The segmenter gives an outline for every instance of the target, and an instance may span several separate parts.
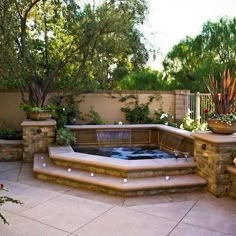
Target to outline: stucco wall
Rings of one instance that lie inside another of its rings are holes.
[[[0,114],[0,119],[3,120],[10,122],[11,122],[17,126],[18,127],[20,127],[21,122],[25,119],[25,115],[23,111],[20,108],[21,98],[20,93],[16,92],[0,92],[0,109],[1,107]]]
[[[175,98],[176,96],[174,91],[172,92],[158,92],[154,91],[150,92],[144,91],[130,91],[122,92],[122,95],[118,92],[111,92],[107,92],[95,93],[89,93],[85,94],[75,95],[75,101],[83,100],[79,105],[79,110],[84,114],[88,114],[91,106],[93,106],[95,111],[97,111],[104,121],[108,124],[113,124],[114,122],[121,121],[125,122],[125,115],[120,111],[121,107],[125,107],[126,102],[120,102],[119,100],[122,96],[126,96],[130,94],[138,95],[140,103],[146,103],[149,96],[156,95],[160,97],[157,101],[155,100],[149,105],[151,113],[153,113],[155,109],[161,109],[166,112],[171,113],[174,117],[176,112],[175,106],[176,108]],[[0,105],[1,109],[0,114],[0,119],[2,119],[13,123],[19,128],[21,123],[25,118],[25,113],[20,109],[21,97],[19,92],[4,92],[0,91]],[[49,95],[49,97],[53,95],[58,93],[54,93]]]
[[[126,104],[134,100],[128,100],[125,102],[120,102],[119,99],[124,96],[132,94],[128,92],[123,94],[115,93],[110,94],[106,93],[94,93],[84,94],[76,97],[77,102],[81,99],[85,100],[79,104],[79,108],[80,106],[80,111],[84,114],[88,114],[91,106],[93,106],[94,110],[99,113],[102,119],[108,124],[112,124],[115,122],[122,121],[123,123],[127,123],[125,119],[125,113],[121,112],[121,108],[126,106]],[[137,95],[140,103],[145,103],[149,101],[149,96],[156,95],[160,98],[153,101],[149,106],[151,114],[156,109],[160,109],[173,115],[175,115],[175,96],[172,92],[164,93],[160,92],[160,95],[156,93],[144,93],[138,92],[140,93],[131,93]]]

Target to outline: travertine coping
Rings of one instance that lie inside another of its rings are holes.
[[[192,133],[192,136],[195,138],[201,139],[201,140],[213,143],[236,143],[236,133],[231,135],[225,135],[215,134],[210,131],[204,131],[200,132],[196,132]]]
[[[140,170],[163,170],[192,168],[197,167],[192,158],[188,158],[188,162],[184,162],[184,158],[180,158],[176,161],[175,159],[161,159],[139,160],[128,160],[118,159],[101,156],[81,153],[75,152],[73,150],[70,146],[63,147],[57,146],[49,146],[49,155],[51,159],[66,161],[77,163],[85,164],[93,166],[113,169],[127,171],[131,171],[129,172]]]
[[[6,145],[11,144],[9,145],[13,144],[11,145],[23,144],[23,141],[21,140],[1,140],[0,138],[0,145]]]
[[[147,124],[140,124],[142,125],[134,124],[131,124],[127,125],[67,125],[66,127],[72,130],[76,130],[91,129],[95,130],[98,129],[143,129],[141,128],[145,129],[147,128],[160,130],[168,132],[179,135],[188,139],[193,140],[192,134],[193,133],[188,131],[164,125],[156,124],[151,124],[153,125]]]
[[[56,121],[52,119],[47,119],[49,120],[40,121],[38,121],[26,120],[21,123],[22,128],[23,127],[45,127],[54,126],[56,125]]]

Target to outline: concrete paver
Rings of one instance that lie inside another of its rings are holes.
[[[231,234],[227,234],[215,231],[216,230],[211,230],[190,225],[182,223],[180,223],[169,236],[232,236]]]
[[[233,205],[233,201],[230,207],[227,203],[227,199],[225,205],[222,205],[222,203],[218,205],[216,201],[202,200],[200,200],[186,216],[183,220],[184,223],[186,223],[214,230],[225,233],[234,234],[236,235],[236,201]],[[220,203],[223,200],[218,201]]]
[[[20,214],[29,218],[37,220],[45,224],[47,224],[53,227],[57,227],[61,229],[71,233],[80,227],[86,224],[95,218],[102,214],[108,210],[112,207],[111,205],[95,201],[88,200],[83,198],[76,197],[64,194],[52,200],[25,211]]]
[[[3,209],[4,209],[11,212],[17,213],[32,207],[49,200],[50,199],[54,198],[61,194],[54,191],[47,190],[26,185],[24,184],[19,184],[16,186],[14,186],[7,189],[10,191],[5,193],[6,196],[21,200],[24,204],[23,205],[15,204],[9,202],[9,203],[4,204]]]
[[[150,236],[164,236],[168,234],[174,227],[178,223],[173,221],[155,216],[134,211],[133,210],[116,206],[105,214],[95,220],[77,231],[74,234],[81,236],[89,236],[100,235],[96,232],[101,232],[100,236],[101,235],[106,236],[119,236],[124,235],[135,236],[139,235]]]
[[[10,224],[12,225],[2,225],[1,223],[0,231],[0,235],[5,236],[16,236],[14,235],[21,236],[48,236],[64,236],[68,235],[68,232],[64,232],[55,228],[40,223],[34,220],[28,219],[24,217],[16,215],[14,216],[9,217]]]
[[[116,196],[111,196],[101,193],[97,193],[86,190],[73,188],[43,181],[35,179],[32,170],[32,164],[16,162],[2,162],[0,165],[0,183],[3,183],[11,192],[1,192],[0,194],[11,196],[24,202],[24,207],[10,203],[4,205],[0,210],[10,221],[11,226],[5,225],[0,221],[0,235],[7,236],[43,236],[136,236],[225,236],[236,236],[236,201],[229,198],[216,198],[209,193],[203,192],[182,193],[170,194],[160,194],[155,196],[124,198]]]
[[[168,219],[174,220],[178,222],[179,221],[189,212],[196,202],[194,201],[186,201],[182,202],[173,202],[158,204],[148,205],[144,205],[131,207],[129,208],[140,212],[147,213],[153,215],[162,217]]]

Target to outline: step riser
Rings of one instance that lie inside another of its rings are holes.
[[[140,170],[132,171],[124,170],[118,169],[120,170],[110,168],[106,168],[98,166],[86,165],[79,163],[57,160],[52,160],[53,163],[58,166],[72,168],[87,171],[91,173],[104,174],[111,176],[126,178],[142,178],[149,177],[164,176],[183,175],[190,174],[194,174],[196,168],[186,168],[176,169],[178,168],[172,169],[166,169],[160,170],[156,169],[150,170]]]
[[[156,195],[162,193],[173,193],[186,192],[201,191],[205,190],[205,186],[200,186],[202,185],[196,186],[175,187],[167,188],[148,189],[142,190],[135,190],[121,191],[103,186],[98,186],[90,183],[84,182],[75,181],[68,179],[66,179],[59,177],[49,175],[36,173],[37,178],[48,181],[55,182],[59,184],[63,184],[72,187],[84,188],[95,191],[100,192],[106,193],[108,194],[121,196],[126,197],[143,196],[152,195]]]

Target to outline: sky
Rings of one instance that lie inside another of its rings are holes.
[[[145,23],[141,28],[144,35],[148,40],[149,44],[152,48],[159,49],[160,52],[157,56],[157,60],[149,62],[149,66],[155,69],[161,69],[161,61],[170,49],[182,39],[183,39],[187,36],[193,37],[197,35],[201,32],[203,24],[208,20],[215,21],[221,17],[225,16],[236,17],[236,0],[147,0],[149,7],[149,14],[147,15],[147,19]]]

